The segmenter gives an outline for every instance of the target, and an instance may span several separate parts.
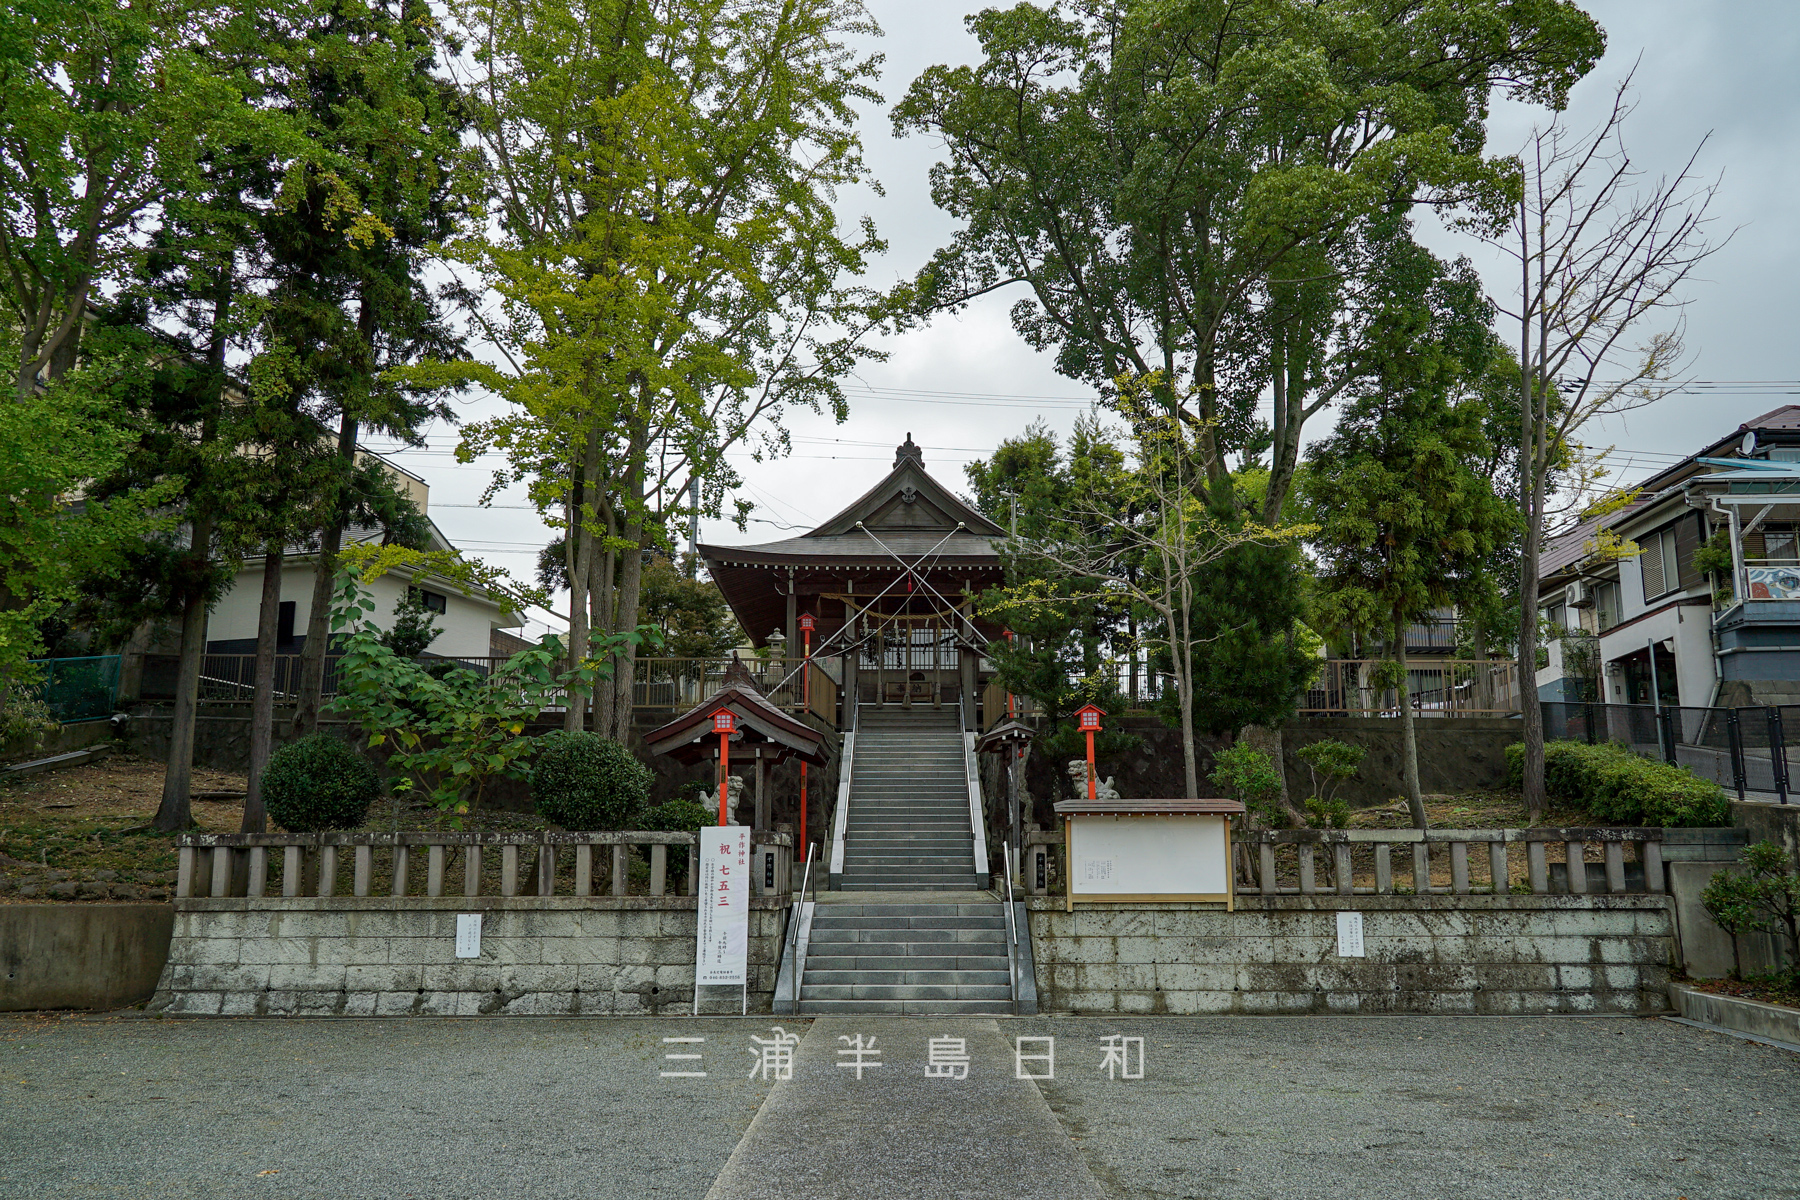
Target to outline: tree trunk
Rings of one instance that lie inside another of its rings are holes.
[[[593,521],[599,507],[597,500],[597,479],[599,468],[599,430],[591,425],[586,435],[580,472],[580,503],[572,508],[573,524],[571,531],[576,547],[575,568],[570,577],[569,656],[572,669],[589,656],[588,582],[593,569],[594,548]],[[582,731],[585,721],[585,696],[578,690],[570,689],[565,702],[564,729],[569,732]]]
[[[609,630],[613,627],[616,596],[615,580],[617,551],[609,546],[596,559],[596,569],[589,585],[590,629]],[[616,699],[611,677],[596,681],[593,702],[592,729],[602,736],[609,736],[615,722]],[[611,511],[606,517],[609,538],[613,535]]]
[[[1406,798],[1413,822],[1421,830],[1428,828],[1428,819],[1424,807],[1419,782],[1416,736],[1409,686],[1407,649],[1405,639],[1405,619],[1397,610],[1394,616],[1395,656],[1399,674],[1396,690],[1403,736],[1403,778]]]
[[[632,548],[624,552],[620,569],[613,628],[615,633],[626,633],[636,628],[643,569],[643,551],[645,531],[641,518],[627,522],[623,535]],[[627,643],[613,657],[614,726],[609,735],[622,744],[627,743],[632,730],[634,714],[633,695],[636,645]]]
[[[1522,781],[1523,801],[1531,824],[1540,820],[1544,801],[1544,730],[1536,683],[1539,548],[1542,508],[1538,445],[1543,433],[1537,410],[1531,355],[1531,291],[1528,210],[1522,198],[1520,216],[1522,281],[1520,361],[1521,365],[1521,433],[1518,477],[1524,525],[1521,548],[1520,621],[1517,670],[1523,746]]]
[[[258,626],[245,807],[240,831],[246,833],[266,833],[267,819],[261,792],[261,776],[272,752],[276,646],[284,556],[281,543],[271,543],[264,556],[263,577]]]
[[[300,677],[297,693],[293,730],[297,738],[317,731],[322,702],[325,663],[330,641],[330,602],[345,522],[346,498],[341,493],[334,505],[330,524],[321,532],[306,633],[301,652]],[[340,417],[337,451],[346,475],[354,465],[358,425],[354,416],[347,412]],[[340,480],[340,487],[347,486],[347,480]]]
[[[206,643],[208,604],[203,586],[189,594],[183,612],[178,675],[164,785],[160,804],[151,826],[164,833],[184,830],[192,826],[190,793],[199,685]],[[214,522],[211,516],[204,513],[195,519],[191,528],[190,556],[199,558],[202,567],[194,574],[203,578],[210,553]]]

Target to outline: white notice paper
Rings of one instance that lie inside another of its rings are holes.
[[[1082,869],[1081,879],[1086,883],[1109,882],[1113,879],[1115,860],[1110,858],[1083,858],[1081,861]]]
[[[482,915],[478,914],[457,914],[454,956],[458,958],[480,958],[480,950]]]
[[[1365,957],[1363,930],[1363,918],[1360,912],[1337,912],[1337,954],[1341,957]]]
[[[746,983],[748,909],[752,882],[750,828],[743,826],[712,826],[700,830],[699,894],[696,965],[696,984],[706,986]]]

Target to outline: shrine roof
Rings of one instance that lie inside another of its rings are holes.
[[[1054,805],[1055,812],[1062,816],[1161,816],[1184,815],[1236,815],[1245,812],[1244,804],[1230,799],[1204,798],[1200,799],[1142,799],[1138,800],[1108,799],[1062,801]]]
[[[904,556],[941,556],[965,565],[980,558],[998,564],[998,552],[994,539],[1005,536],[1002,528],[964,502],[925,470],[922,453],[909,436],[897,449],[894,467],[879,483],[827,521],[802,536],[774,542],[742,546],[701,545],[698,549],[710,565],[844,561],[893,562],[888,551]]]
[[[721,709],[729,709],[737,716],[741,733],[751,746],[759,743],[776,749],[775,763],[794,757],[821,766],[829,762],[821,732],[781,709],[762,694],[741,664],[735,663],[727,671],[725,685],[694,708],[644,735],[644,741],[653,754],[674,756],[678,761],[690,763],[704,760],[710,753],[716,737],[712,728],[712,715]]]

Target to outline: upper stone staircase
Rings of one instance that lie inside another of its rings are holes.
[[[964,743],[958,709],[864,705],[858,715],[840,889],[861,891],[974,889],[988,887],[988,880],[976,878]]]

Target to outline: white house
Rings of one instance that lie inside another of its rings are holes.
[[[509,653],[518,643],[502,637],[506,645],[496,649],[496,632],[521,628],[524,618],[497,598],[480,591],[471,593],[435,576],[416,578],[396,571],[378,578],[370,587],[377,605],[374,619],[383,629],[392,627],[394,609],[410,588],[420,589],[427,607],[438,614],[434,620],[439,631],[426,653],[453,658],[482,658]],[[254,654],[263,582],[263,558],[245,559],[232,585],[213,610],[208,621],[208,654]],[[303,649],[315,582],[317,553],[292,547],[284,559],[278,625],[278,654],[297,654]],[[431,534],[429,550],[456,550],[428,516],[429,488],[425,481],[372,451],[358,449],[360,453],[379,462],[403,486],[428,522]],[[380,530],[360,529],[345,531],[345,544],[380,540]]]
[[[1693,707],[1794,703],[1800,686],[1800,406],[1787,406],[1762,415],[1644,482],[1632,503],[1600,520],[1590,521],[1544,549],[1539,613],[1551,624],[1597,638],[1600,694],[1589,695],[1558,640],[1549,641],[1549,663],[1537,673],[1541,699]],[[1733,562],[1731,579],[1711,581],[1696,568],[1695,554],[1715,533],[1728,533]],[[1603,535],[1630,543],[1622,557],[1598,552]]]

